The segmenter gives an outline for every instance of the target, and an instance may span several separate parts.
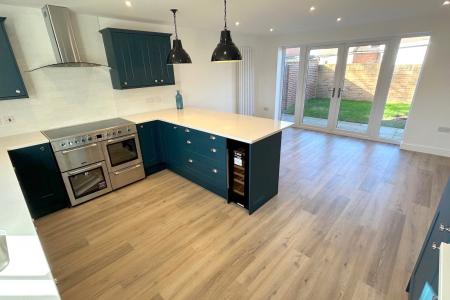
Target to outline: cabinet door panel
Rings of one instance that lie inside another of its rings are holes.
[[[160,133],[159,129],[160,125],[158,121],[154,121],[141,124],[137,126],[144,166],[146,175],[153,173],[162,169],[163,158],[162,154]]]
[[[36,146],[14,150],[9,152],[10,157],[31,214],[33,218],[37,218],[65,207],[69,207],[69,200],[55,159],[53,153],[49,144],[44,144]]]
[[[0,20],[0,100],[5,99],[24,98],[28,97],[27,93],[11,47],[4,25],[2,20]]]
[[[116,32],[113,35],[113,40],[114,46],[116,50],[117,56],[117,66],[120,76],[121,83],[123,88],[127,88],[138,87],[143,84],[143,79],[144,75],[142,55],[142,49],[139,44],[139,41],[134,38],[134,35],[128,33]]]

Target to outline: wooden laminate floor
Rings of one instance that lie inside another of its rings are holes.
[[[239,207],[226,204],[223,199],[166,170],[135,184],[74,208],[64,210],[36,221],[39,234],[63,299],[320,299],[406,299],[405,287],[445,184],[450,174],[450,159],[400,150],[395,146],[289,128],[283,134],[279,194],[250,217]]]

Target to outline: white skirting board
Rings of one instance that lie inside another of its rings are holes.
[[[450,150],[448,149],[433,147],[421,145],[404,143],[401,143],[400,148],[401,149],[410,151],[419,152],[441,156],[450,157]]]
[[[242,55],[242,61],[237,64],[237,109],[239,114],[248,115],[254,115],[254,95],[255,91],[254,86],[254,70],[253,53],[252,48],[246,47],[239,48]]]

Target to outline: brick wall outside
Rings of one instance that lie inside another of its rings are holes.
[[[379,64],[361,64],[349,64],[347,67],[343,98],[354,100],[364,100],[373,101],[379,70]],[[411,102],[420,71],[421,64],[403,64],[401,65],[396,65],[394,72],[388,99],[391,102]],[[330,98],[333,86],[335,69],[336,65],[332,64],[318,65],[318,60],[310,60],[308,70],[308,75],[306,85],[306,99],[319,98]],[[298,62],[293,64],[287,62],[283,84],[282,103],[282,110],[295,103],[295,98],[298,79],[298,71],[299,67]]]

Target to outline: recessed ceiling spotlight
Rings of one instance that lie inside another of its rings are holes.
[[[341,16],[340,18],[339,16],[336,21],[339,22],[342,20]]]
[[[235,26],[239,26],[240,24],[239,20],[238,22],[237,20],[235,23]]]
[[[311,6],[310,9],[311,12],[315,11],[316,7],[315,9],[315,6]]]
[[[131,1],[125,1],[125,5],[128,7],[132,7],[132,5]]]
[[[445,6],[449,6],[450,5],[450,1],[449,0],[445,0],[447,1],[444,1],[442,5]]]
[[[274,28],[270,28],[269,31],[272,32],[274,31]]]

